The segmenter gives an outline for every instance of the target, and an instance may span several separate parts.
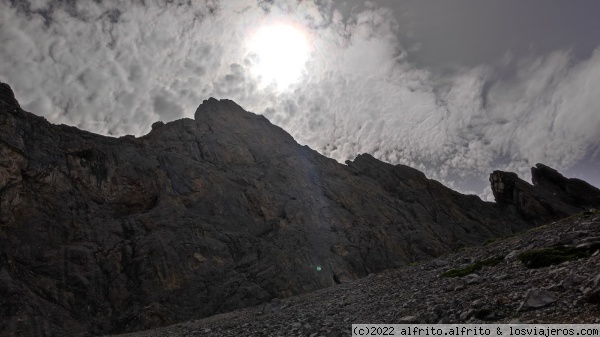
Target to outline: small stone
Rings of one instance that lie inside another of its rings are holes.
[[[434,306],[429,310],[437,314],[441,314],[445,310],[443,305],[442,304],[438,304]]]
[[[495,312],[490,312],[489,314],[485,316],[484,320],[489,321],[493,321],[498,319],[498,317]]]
[[[519,252],[518,250],[512,250],[510,253],[505,256],[504,261],[508,262],[506,263],[516,260],[517,256],[518,256]]]
[[[399,324],[413,324],[420,323],[418,317],[416,316],[405,316],[399,319]]]
[[[446,260],[440,259],[435,259],[430,261],[426,264],[427,270],[428,270],[441,268],[446,266],[450,263]]]
[[[565,289],[568,289],[581,285],[585,279],[581,276],[577,275],[570,275],[565,278],[561,284]]]
[[[567,269],[564,267],[559,267],[561,268],[556,268],[549,271],[549,274],[554,277],[558,276],[561,272],[565,271]]]
[[[482,278],[477,274],[470,274],[466,276],[465,275],[466,281],[466,285],[478,284],[483,282]]]
[[[475,311],[474,309],[471,309],[463,311],[459,317],[460,320],[464,321],[471,317]]]
[[[344,335],[342,331],[336,330],[332,331],[331,331],[325,336],[330,337],[342,337]]]
[[[508,275],[506,274],[503,274],[495,276],[491,279],[494,281],[495,281],[495,282],[504,280],[508,278]]]
[[[594,242],[592,243],[600,242],[600,237],[598,236],[588,236],[590,237],[586,237],[582,240],[585,242]]]
[[[521,304],[517,310],[519,311],[531,309],[535,309],[543,307],[555,302],[558,300],[557,296],[553,293],[549,291],[538,289],[532,289],[527,292],[525,296],[525,300]]]
[[[553,284],[553,285],[546,287],[544,287],[544,290],[551,291],[559,291],[563,288],[562,284]]]
[[[471,307],[476,309],[482,307],[484,304],[482,300],[480,299],[478,299],[476,300],[471,303]]]
[[[509,304],[509,299],[506,297],[504,296],[500,296],[495,299],[496,305],[498,305],[502,306],[507,304],[508,302]]]

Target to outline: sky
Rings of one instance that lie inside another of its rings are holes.
[[[496,0],[406,1],[253,0],[0,0],[0,81],[10,83],[23,109],[48,118],[51,123],[62,123],[109,136],[145,135],[153,122],[192,118],[197,106],[210,97],[231,99],[253,113],[261,114],[290,133],[296,141],[342,163],[364,152],[386,162],[412,166],[459,192],[479,195],[483,200],[493,200],[487,176],[494,170],[512,171],[529,181],[530,167],[540,162],[555,168],[568,177],[578,177],[600,187],[600,5],[597,0]]]

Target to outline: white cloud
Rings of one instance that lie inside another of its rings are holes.
[[[560,168],[570,167],[600,145],[600,112],[598,108],[600,101],[595,89],[600,85],[600,48],[589,59],[574,65],[568,51],[558,51],[546,57],[541,57],[522,64],[515,78],[511,81],[499,83],[491,89],[489,96],[490,105],[486,112],[489,119],[497,122],[481,127],[492,148],[500,155],[510,155],[512,160],[509,167],[516,170],[541,162]]]
[[[490,185],[489,185],[485,187],[482,193],[478,195],[483,201],[487,201],[491,202],[495,201],[492,189]]]
[[[29,1],[29,12],[11,7],[8,0],[0,0],[0,80],[10,84],[25,109],[44,116],[54,123],[64,123],[104,134],[145,134],[155,120],[169,121],[193,114],[197,105],[210,96],[232,99],[248,110],[263,114],[293,135],[296,140],[342,162],[366,151],[385,161],[410,165],[460,190],[471,191],[487,185],[487,175],[494,169],[513,170],[526,177],[532,164],[540,162],[562,169],[572,166],[600,144],[600,96],[596,93],[600,83],[600,51],[596,51],[587,61],[575,63],[567,51],[557,51],[550,55],[517,61],[515,76],[497,76],[497,70],[489,66],[458,70],[451,76],[440,77],[407,61],[407,51],[397,42],[398,25],[390,10],[369,4],[345,17],[333,10],[331,2],[259,1],[257,5],[242,0],[217,2],[153,1],[127,3],[120,1],[78,2],[72,7],[49,1]],[[256,61],[246,47],[248,36],[262,25],[288,19],[308,31],[312,52],[301,80],[285,92],[261,86],[252,70]]]
[[[99,133],[118,135],[131,133],[140,135],[148,131],[151,122],[161,119],[167,121],[191,115],[202,100],[223,90],[219,80],[237,59],[243,26],[233,33],[224,27],[234,26],[232,18],[209,14],[214,4],[190,7],[186,5],[166,5],[161,2],[144,6],[138,3],[127,5],[120,2],[105,1],[101,3],[87,2],[78,5],[77,14],[72,14],[73,9],[57,7],[52,10],[52,22],[47,27],[43,17],[33,13],[26,14],[0,1],[0,10],[4,24],[0,37],[3,60],[0,78],[12,85],[24,108],[47,117],[52,122],[70,124]]]

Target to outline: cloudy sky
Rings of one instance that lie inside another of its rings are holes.
[[[542,0],[363,1],[293,0],[0,0],[0,81],[10,83],[24,109],[43,116],[53,123],[63,123],[106,135],[146,134],[155,120],[169,121],[192,116],[197,106],[208,97],[232,99],[247,110],[262,114],[291,134],[299,142],[341,162],[366,152],[386,162],[410,165],[456,189],[490,198],[487,177],[495,169],[515,171],[528,180],[530,166],[542,161],[571,177],[580,177],[600,187],[600,19],[600,1]]]

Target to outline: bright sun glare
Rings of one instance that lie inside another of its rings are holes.
[[[288,86],[298,80],[309,55],[309,47],[306,34],[299,29],[287,24],[273,24],[275,25],[264,26],[257,30],[255,34],[250,38],[249,45],[250,52],[254,53],[258,58],[257,62],[253,68],[256,75],[260,76],[264,84],[269,84],[275,82],[280,89]]]

